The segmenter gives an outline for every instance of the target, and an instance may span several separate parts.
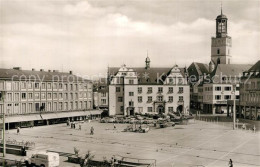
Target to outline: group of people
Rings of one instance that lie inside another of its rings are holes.
[[[68,119],[67,124],[67,126],[71,126],[71,129],[76,129],[76,123],[74,122],[70,122]],[[90,131],[90,135],[94,135],[94,128],[95,127],[91,126]],[[82,128],[81,124],[79,124],[78,129],[81,130]]]

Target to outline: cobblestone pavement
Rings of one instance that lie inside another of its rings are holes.
[[[161,129],[152,129],[147,133],[122,132],[127,125],[125,124],[116,124],[117,129],[113,130],[113,124],[94,122],[82,123],[82,131],[76,129],[72,129],[63,124],[21,129],[21,134],[17,135],[15,130],[10,130],[6,136],[10,139],[15,139],[21,141],[32,141],[36,143],[36,150],[48,150],[69,153],[73,153],[74,147],[79,148],[81,154],[85,154],[89,149],[96,159],[103,159],[105,156],[108,160],[112,155],[119,155],[128,157],[141,158],[156,159],[158,167],[169,167],[214,166],[228,166],[229,159],[232,159],[235,167],[241,166],[248,167],[260,166],[260,132],[254,133],[252,131],[232,130],[231,127],[216,123],[199,121],[191,122],[187,125],[178,125]],[[66,157],[61,157],[61,166],[78,166],[65,162]],[[90,136],[90,128],[92,125],[95,130],[95,134]]]

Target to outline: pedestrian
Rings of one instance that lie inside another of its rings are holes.
[[[114,131],[116,129],[116,125],[114,124],[113,123],[114,127]]]
[[[93,135],[94,135],[94,130],[93,125],[90,130],[90,134]]]
[[[243,130],[247,128],[246,127],[245,123],[243,123],[242,128]]]
[[[255,125],[254,124],[253,131],[255,134],[256,129]]]
[[[81,130],[81,125],[79,123],[79,130]]]
[[[233,167],[233,163],[231,158],[229,162],[229,167]]]
[[[20,127],[18,125],[17,130],[17,136],[20,132]]]

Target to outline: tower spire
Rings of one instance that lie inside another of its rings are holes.
[[[222,14],[222,0],[221,2],[221,16]]]

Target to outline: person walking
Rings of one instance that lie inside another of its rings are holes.
[[[93,135],[94,135],[94,130],[93,125],[90,130],[90,134]]]
[[[79,130],[81,130],[81,125],[79,123]]]
[[[17,130],[17,136],[20,132],[20,127],[18,125]]]
[[[229,167],[233,167],[233,162],[231,158],[229,161]]]
[[[113,123],[114,127],[114,131],[116,129],[116,125],[114,124]]]

